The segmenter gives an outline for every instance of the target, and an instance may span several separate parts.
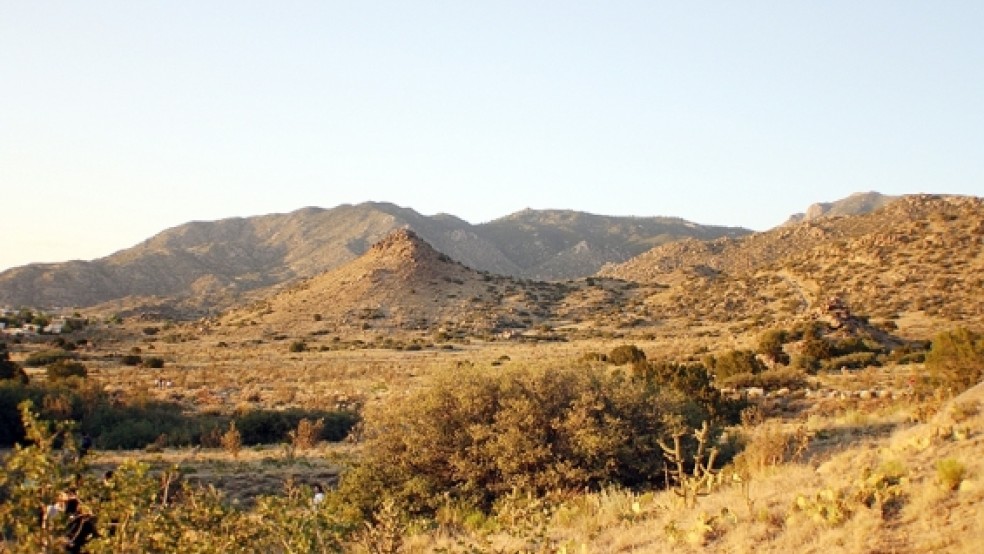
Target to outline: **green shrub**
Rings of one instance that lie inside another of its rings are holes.
[[[0,381],[9,380],[25,384],[28,382],[28,377],[25,371],[17,364],[9,360],[9,355],[4,344],[0,342]]]
[[[86,367],[82,364],[78,362],[66,360],[63,359],[47,366],[46,371],[47,379],[52,380],[63,379],[73,377],[86,378],[88,374]]]
[[[537,495],[550,491],[580,490],[612,484],[636,485],[661,479],[663,463],[656,440],[664,434],[664,417],[680,408],[657,394],[655,387],[646,387],[599,369],[524,370],[518,367],[488,374],[470,367],[433,376],[430,383],[403,402],[375,406],[366,416],[363,435],[364,453],[361,463],[341,479],[340,492],[345,499],[369,514],[378,507],[382,498],[392,498],[411,513],[432,515],[449,500],[487,510],[499,499],[517,489]]]
[[[829,341],[821,336],[810,334],[806,334],[802,343],[800,352],[802,356],[811,358],[817,360],[825,360],[830,358],[835,355],[835,348]]]
[[[290,440],[290,432],[295,430],[303,419],[324,421],[319,438],[326,441],[336,442],[345,438],[358,421],[358,416],[350,412],[331,412],[296,410],[280,411],[254,410],[243,413],[235,418],[236,426],[240,433],[243,445],[270,444]]]
[[[142,364],[142,357],[138,354],[126,354],[121,359],[121,363],[128,366],[136,366]]]
[[[646,359],[646,354],[640,349],[634,345],[622,345],[612,349],[607,358],[608,362],[617,365],[622,365],[631,364],[639,362],[644,362]]]
[[[726,379],[722,384],[736,388],[758,387],[767,390],[777,390],[783,388],[794,390],[805,388],[807,384],[807,376],[803,371],[793,368],[776,368],[764,371],[758,374],[744,373],[733,375]]]
[[[865,340],[859,337],[852,337],[838,341],[832,345],[832,354],[835,356],[844,356],[857,353],[880,353],[885,350],[878,345]]]
[[[966,468],[960,461],[950,458],[940,460],[936,463],[937,479],[947,490],[956,490],[964,479],[966,475]]]
[[[165,364],[165,360],[161,357],[148,357],[143,360],[144,367],[156,369],[163,368]]]
[[[725,398],[714,384],[707,369],[701,363],[689,363],[683,364],[670,361],[657,361],[642,365],[633,366],[633,373],[636,378],[643,376],[648,385],[653,385],[678,398],[686,399],[695,405],[690,407],[690,412],[700,411],[694,415],[694,421],[708,419],[717,424],[726,425],[736,423],[744,406],[744,402]]]
[[[933,338],[932,345],[926,356],[926,366],[935,384],[952,389],[957,393],[978,384],[984,376],[984,337],[965,328],[958,328],[953,330],[940,333]]]
[[[880,366],[881,363],[878,359],[878,353],[863,351],[834,357],[821,363],[821,368],[833,371],[843,369],[860,369],[872,366]]]
[[[791,365],[792,368],[800,370],[810,374],[815,374],[822,366],[821,360],[813,356],[803,354],[794,358]]]
[[[732,350],[718,356],[710,356],[706,357],[704,362],[707,367],[709,372],[714,375],[716,379],[726,380],[729,376],[745,373],[757,374],[765,370],[765,366],[758,358],[755,352],[748,350]]]
[[[290,344],[289,348],[289,352],[294,353],[306,352],[307,348],[305,341],[295,341]]]
[[[789,339],[789,333],[783,329],[770,329],[760,336],[756,350],[756,352],[765,356],[777,363],[785,365],[790,363],[790,357],[784,350],[783,346]]]
[[[71,353],[61,349],[48,349],[31,353],[25,360],[24,364],[29,367],[43,367],[54,363],[60,360],[70,359],[74,356]]]

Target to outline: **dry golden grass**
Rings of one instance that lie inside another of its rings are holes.
[[[554,552],[922,552],[974,552],[979,545],[970,530],[980,528],[984,467],[981,460],[984,399],[981,390],[946,407],[925,424],[926,412],[906,396],[908,379],[923,370],[917,364],[822,375],[812,380],[810,394],[761,400],[766,421],[748,429],[751,452],[762,449],[752,472],[726,467],[718,489],[688,510],[672,492],[605,491],[571,498],[533,529],[471,522],[408,537],[404,552],[460,551],[467,543],[483,550],[519,551],[534,544],[549,544]],[[144,337],[130,327],[131,338],[103,344],[88,354],[91,379],[131,400],[140,397],[174,400],[190,410],[226,413],[245,408],[358,408],[369,403],[395,401],[432,373],[471,364],[491,370],[507,365],[534,366],[574,363],[590,352],[604,353],[628,341],[641,347],[651,359],[685,357],[699,351],[733,348],[742,343],[725,334],[669,335],[650,340],[603,338],[562,343],[458,342],[451,351],[436,347],[413,352],[382,349],[342,349],[290,352],[291,338],[254,340],[225,330],[180,330],[185,340]],[[219,486],[231,501],[246,504],[258,494],[278,494],[289,480],[306,484],[333,482],[339,469],[357,456],[357,444],[322,445],[291,458],[282,446],[243,448],[236,458],[219,449],[95,453],[95,468],[109,468],[128,458],[139,458],[161,469],[177,464],[188,480]],[[855,499],[867,477],[887,466],[904,468],[901,502],[887,511],[877,503],[871,508]],[[828,492],[849,508],[849,515],[834,523],[794,507],[798,496],[817,502]],[[161,370],[123,366],[100,355],[127,350],[138,343],[144,355],[160,356],[167,362]],[[936,464],[948,458],[963,465],[965,476],[954,491],[940,481]],[[809,433],[809,447],[799,452],[797,432]],[[172,380],[172,387],[157,388],[156,379]]]

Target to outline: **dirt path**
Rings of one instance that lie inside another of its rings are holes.
[[[819,292],[819,286],[814,282],[807,282],[786,270],[782,270],[776,273],[780,277],[790,285],[800,298],[800,312],[806,312],[815,300]]]

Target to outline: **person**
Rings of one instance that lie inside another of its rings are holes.
[[[65,511],[66,502],[71,499],[78,499],[74,488],[67,491],[58,493],[56,499],[53,503],[46,506],[42,515],[42,527],[50,531],[54,529],[56,522]]]
[[[313,487],[313,493],[312,504],[316,509],[320,504],[324,502],[325,498],[325,494],[322,486],[320,483],[316,483]]]
[[[112,501],[112,492],[114,488],[114,470],[108,470],[103,473],[102,488],[99,497],[100,504],[105,510],[105,505]],[[109,537],[114,536],[119,525],[119,520],[115,518],[109,518],[108,523],[104,520],[105,531]]]
[[[92,438],[88,433],[84,433],[79,444],[78,455],[80,461],[88,452],[92,446]]]
[[[79,508],[79,501],[77,497],[69,497],[64,502],[64,510],[65,514],[68,519],[64,536],[64,541],[65,551],[72,554],[80,554],[83,548],[96,534],[95,523],[92,515],[82,512]]]

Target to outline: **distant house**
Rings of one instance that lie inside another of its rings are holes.
[[[55,320],[48,325],[43,328],[43,332],[51,334],[60,334],[63,332],[66,322],[63,320]]]

